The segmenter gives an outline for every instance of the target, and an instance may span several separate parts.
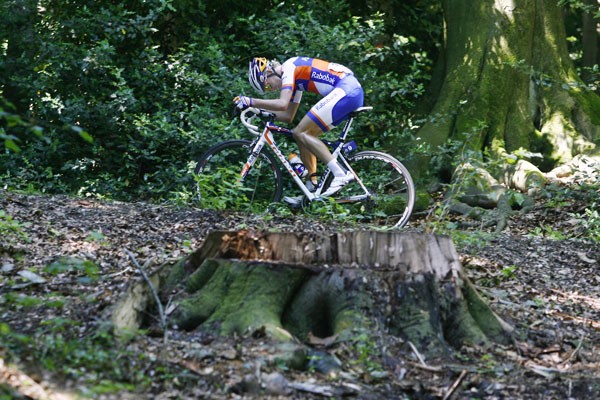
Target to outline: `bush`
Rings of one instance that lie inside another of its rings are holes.
[[[302,54],[328,59],[345,64],[353,69],[365,87],[368,104],[377,110],[355,124],[356,139],[366,145],[405,155],[410,147],[410,131],[402,128],[410,119],[410,109],[421,94],[428,77],[430,58],[422,48],[424,42],[408,34],[392,33],[385,30],[402,25],[397,18],[393,24],[379,15],[371,16],[368,7],[351,9],[348,2],[284,2],[273,8],[267,0],[253,3],[179,0],[155,0],[120,3],[55,1],[27,2],[12,0],[2,6],[6,24],[1,28],[8,44],[2,57],[11,61],[0,65],[0,82],[6,97],[16,105],[14,111],[28,124],[0,124],[0,136],[9,148],[16,146],[21,150],[17,158],[11,151],[0,155],[0,169],[5,187],[123,199],[166,199],[190,182],[187,165],[189,160],[215,142],[244,135],[244,129],[230,121],[231,99],[241,93],[252,94],[246,75],[248,59],[255,54],[281,59]],[[430,11],[414,9],[414,13],[402,18],[419,19]],[[301,113],[317,98],[306,95]],[[217,12],[227,17],[216,20],[213,16]],[[419,7],[433,1],[418,1]]]

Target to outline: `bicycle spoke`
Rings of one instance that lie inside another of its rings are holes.
[[[398,228],[406,224],[411,214],[414,203],[414,186],[411,178],[404,166],[397,160],[386,154],[374,151],[366,151],[355,154],[348,160],[353,168],[368,191],[368,196],[365,196],[365,191],[356,181],[352,182],[339,193],[337,201],[341,203],[356,203],[351,209],[358,221],[369,223],[378,226],[394,227]]]

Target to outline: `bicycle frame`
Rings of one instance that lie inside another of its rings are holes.
[[[248,122],[252,117],[245,118],[247,113],[252,113],[256,115],[261,115],[261,110],[254,108],[248,108],[242,112],[241,121],[251,133],[258,136],[251,153],[241,172],[241,178],[244,179],[256,161],[265,144],[270,148],[280,161],[309,201],[319,198],[324,188],[324,184],[329,176],[330,172],[329,168],[326,168],[322,175],[318,186],[314,192],[311,192],[295,171],[283,153],[279,148],[274,138],[274,133],[283,135],[292,138],[293,134],[292,130],[278,126],[270,122],[266,122],[262,133],[257,126],[253,125]],[[353,174],[356,181],[361,187],[365,194],[344,199],[345,202],[361,201],[372,195],[346,160],[341,151],[345,143],[346,138],[350,129],[354,117],[352,113],[346,121],[338,139],[337,144],[332,152],[334,158],[342,163],[345,168]],[[361,107],[354,112],[358,112],[372,109],[372,107]],[[329,144],[325,140],[324,143]]]

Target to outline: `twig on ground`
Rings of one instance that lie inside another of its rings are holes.
[[[560,364],[565,364],[569,362],[572,358],[574,358],[581,348],[585,338],[585,336],[583,333],[580,338],[579,342],[577,346],[567,359],[563,360]]]
[[[127,249],[123,250],[128,254],[133,263],[140,272],[145,281],[148,285],[155,300],[157,304],[159,315],[161,327],[164,333],[163,340],[166,344],[168,337],[168,332],[167,327],[166,316],[162,304],[158,295],[150,279],[146,273],[145,268],[151,263],[152,259],[150,259],[141,267],[134,255]]]
[[[422,365],[426,367],[428,367],[427,363],[426,363],[421,355],[416,348],[412,342],[408,341],[408,343],[412,350],[415,355],[421,364]]]
[[[417,363],[415,362],[409,361],[409,364],[415,366],[415,367],[426,371],[433,372],[440,372],[443,370],[442,367],[438,366],[430,366],[426,364]]]
[[[112,277],[111,278],[125,274],[131,271],[132,269],[129,267],[128,267],[123,270],[113,273],[108,275],[108,277]]]
[[[451,397],[466,375],[467,374],[467,370],[462,370],[459,376],[455,381],[448,389],[445,395],[444,394],[443,400],[447,400]]]

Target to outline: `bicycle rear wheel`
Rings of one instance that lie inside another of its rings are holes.
[[[407,223],[413,210],[415,199],[415,187],[409,172],[401,162],[388,154],[376,151],[362,151],[349,157],[348,162],[371,194],[366,196],[364,191],[357,181],[352,181],[340,191],[336,200],[341,203],[356,203],[352,207],[353,214],[361,221],[380,226],[399,228]]]
[[[226,141],[213,146],[198,158],[194,171],[196,184],[201,206],[205,208],[211,208],[219,210],[255,210],[266,208],[270,203],[280,201],[282,192],[282,180],[281,171],[273,155],[265,151],[261,151],[256,161],[244,179],[241,179],[241,172],[252,151],[253,145],[252,141],[240,139]]]

